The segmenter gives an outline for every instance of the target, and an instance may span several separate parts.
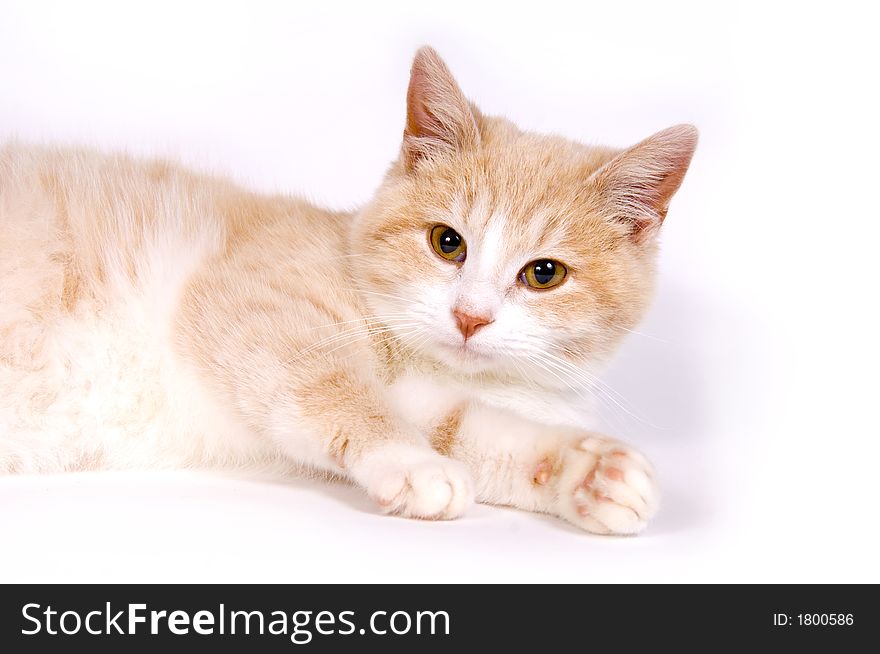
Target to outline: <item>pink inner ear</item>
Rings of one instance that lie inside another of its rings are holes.
[[[445,64],[431,48],[423,48],[417,54],[413,63],[407,97],[407,117],[403,150],[405,165],[411,170],[420,159],[445,149],[469,147],[479,142],[479,134],[474,116],[468,103]]]
[[[443,139],[443,126],[440,120],[430,112],[426,105],[427,88],[424,71],[413,69],[407,96],[407,116],[406,135],[419,138],[428,138]]]
[[[697,143],[697,130],[689,125],[680,125],[662,131],[621,153],[596,173],[596,181],[612,205],[616,219],[627,222],[633,226],[633,235],[640,240],[645,239],[654,233],[666,217],[670,201],[678,189],[687,171]]]
[[[665,153],[668,158],[668,168],[656,185],[656,195],[657,199],[655,208],[662,222],[667,213],[669,203],[681,184],[689,167],[697,141],[691,143],[684,144],[682,148]]]

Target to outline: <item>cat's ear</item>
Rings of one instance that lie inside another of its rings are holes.
[[[479,145],[480,137],[474,114],[469,104],[446,65],[431,47],[423,47],[417,52],[412,66],[407,98],[407,118],[402,149],[403,162],[407,171],[413,170],[419,161],[453,151],[474,148]]]
[[[678,125],[659,132],[617,155],[592,175],[591,180],[594,186],[613,213],[613,219],[629,226],[633,237],[640,243],[655,235],[666,215],[670,201],[682,182],[697,145],[698,133],[693,125]]]

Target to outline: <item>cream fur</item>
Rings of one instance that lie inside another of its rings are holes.
[[[198,176],[173,165],[81,150],[57,150],[10,144],[0,150],[0,471],[26,472],[155,466],[321,470],[359,483],[387,511],[415,517],[448,518],[462,514],[473,499],[557,514],[592,532],[639,532],[656,508],[657,494],[648,462],[627,447],[591,432],[592,413],[586,402],[597,368],[642,313],[651,293],[656,232],[688,166],[697,139],[693,127],[673,127],[626,151],[581,146],[553,137],[522,133],[505,120],[484,116],[464,98],[443,62],[427,47],[418,53],[413,68],[402,152],[373,201],[356,214],[331,213],[292,198],[257,196],[221,179]],[[517,281],[524,264],[545,256],[564,262],[570,275],[557,289],[536,292]],[[425,237],[433,224],[450,225],[467,240],[469,256],[462,265],[441,260]],[[492,319],[467,341],[458,333],[452,309]]]

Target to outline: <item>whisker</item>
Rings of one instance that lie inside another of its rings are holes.
[[[638,415],[628,408],[628,402],[616,391],[605,382],[588,371],[578,367],[563,359],[547,352],[542,352],[541,355],[547,358],[547,362],[555,366],[569,375],[580,380],[595,391],[598,398],[606,398],[617,408],[633,419],[654,429],[665,430],[666,428],[652,423]]]
[[[343,343],[323,354],[328,355],[340,349],[364,339],[361,337],[348,342]],[[400,336],[389,329],[381,331],[388,333],[383,339],[378,342],[381,344]],[[421,325],[418,325],[410,329],[417,330],[423,329]],[[363,336],[371,336],[375,334],[366,334]],[[352,353],[351,356],[356,353]]]
[[[634,330],[618,325],[610,324],[609,327],[613,329],[624,331],[628,333],[644,337],[667,345],[672,344],[672,341],[665,339],[646,333],[640,331]]]
[[[378,292],[364,289],[342,289],[350,292],[367,294],[401,301],[411,305],[416,303],[412,300],[398,295]]]
[[[344,341],[340,347],[356,342],[361,339],[375,334],[411,327],[421,326],[421,323],[413,321],[409,323],[402,323],[391,326],[379,326],[359,325],[348,329],[312,344],[303,349],[297,351],[293,357],[286,362],[288,363],[292,361],[297,357],[302,357],[316,350],[340,341]]]
[[[327,258],[330,259],[352,258],[361,257],[365,257],[374,256],[368,253],[349,253],[347,254],[337,255]]]
[[[400,312],[395,314],[388,314],[380,316],[372,315],[366,315],[360,318],[350,320],[327,323],[320,324],[300,331],[301,334],[319,329],[329,328],[356,323],[365,323],[374,322],[383,323],[398,320],[411,319],[410,315],[404,312]]]
[[[615,396],[621,403],[626,403],[625,399],[598,376],[593,374],[588,370],[575,365],[563,358],[556,356],[548,352],[544,352],[546,356],[569,369],[579,376],[583,376],[591,383],[605,389],[610,395]],[[563,348],[563,350],[571,356],[571,353]]]
[[[547,360],[536,360],[535,357],[531,357],[534,363],[542,368],[547,372],[557,377],[567,388],[575,393],[579,397],[585,397],[585,393],[588,399],[597,399],[612,412],[610,417],[615,421],[615,427],[623,427],[618,422],[617,414],[613,411],[618,407],[608,403],[610,402],[600,390],[587,382],[589,381],[572,375],[570,371],[559,367],[554,362]],[[548,367],[551,365],[561,374],[565,374],[565,378],[561,377]]]

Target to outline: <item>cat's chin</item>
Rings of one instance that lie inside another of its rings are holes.
[[[497,355],[482,352],[472,346],[465,344],[453,345],[440,342],[432,352],[433,357],[451,369],[466,373],[476,373],[485,372],[496,368],[499,364],[499,359]]]

